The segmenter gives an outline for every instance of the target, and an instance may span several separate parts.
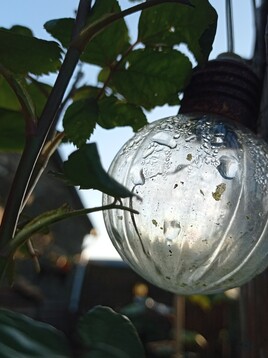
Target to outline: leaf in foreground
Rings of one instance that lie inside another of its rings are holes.
[[[141,108],[138,106],[119,99],[112,95],[101,99],[98,104],[99,110],[98,124],[104,128],[109,129],[116,127],[123,126],[131,126],[135,132],[142,127],[147,124],[146,117]]]
[[[34,37],[19,34],[6,30],[0,30],[0,63],[9,70],[15,73],[25,74],[29,72],[38,75],[45,74],[57,71],[60,65],[61,50],[56,42],[42,40]]]
[[[138,28],[138,39],[147,46],[153,48],[164,47],[173,47],[182,43],[186,43],[191,52],[193,53],[197,61],[201,64],[206,61],[211,50],[216,31],[217,21],[217,14],[215,10],[211,5],[208,0],[191,0],[193,7],[172,3],[162,4],[143,11],[140,16]]]
[[[160,52],[148,48],[133,51],[127,58],[128,64],[127,68],[121,68],[113,73],[112,81],[117,91],[121,94],[131,103],[142,106],[147,109],[151,109],[157,106],[168,104],[173,105],[179,104],[178,92],[182,90],[188,82],[191,72],[192,67],[190,61],[185,55],[178,51],[172,50]]]
[[[61,42],[62,46],[66,48],[69,46],[71,40],[72,30],[75,22],[75,18],[62,18],[58,19],[55,19],[47,21],[44,25],[45,30],[56,39]]]
[[[64,162],[63,167],[63,174],[72,185],[78,186],[82,189],[95,189],[99,190],[108,195],[115,197],[129,197],[133,195],[129,190],[120,184],[111,177],[109,175],[102,167],[96,144],[94,143],[84,145],[76,151],[71,154],[68,158],[68,160]]]
[[[21,76],[17,76],[13,78],[19,80],[20,84],[25,88],[31,98],[35,108],[36,113],[39,117],[42,111],[48,96],[51,90],[51,86],[45,83],[38,81],[34,80],[33,82],[27,81]],[[8,83],[4,77],[0,74],[0,108],[12,110],[20,112],[21,110],[21,106],[17,96]]]
[[[0,108],[0,149],[6,151],[21,151],[23,148],[25,140],[25,128],[24,119],[22,113],[18,111],[7,110]]]
[[[88,62],[100,66],[109,66],[119,56],[126,51],[126,49],[130,47],[128,29],[124,19],[121,19],[114,22],[107,27],[95,36],[87,45],[84,52],[81,57],[82,61]],[[118,1],[114,0],[105,1],[97,0],[94,5],[88,22],[91,24],[98,21],[109,14],[118,13],[121,11]]]
[[[24,315],[0,308],[0,337],[1,335],[0,346],[1,358],[20,357],[37,357],[44,358],[51,357],[64,358],[71,357],[68,345],[68,342],[64,335],[53,327],[47,324],[36,321]]]
[[[79,147],[86,142],[86,140],[90,138],[90,136],[93,132],[97,121],[98,115],[98,108],[96,100],[92,99],[83,99],[74,102],[70,105],[65,113],[63,121],[63,125],[67,138]]]
[[[114,311],[108,307],[97,306],[91,310],[82,318],[80,320],[78,324],[78,334],[84,346],[90,349],[90,353],[97,357],[112,357],[116,358],[120,357],[129,358],[144,358],[145,356],[143,348],[137,333],[133,325],[128,318]]]

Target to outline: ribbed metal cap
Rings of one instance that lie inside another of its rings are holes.
[[[191,81],[185,90],[180,109],[180,113],[201,113],[222,115],[231,119],[238,121],[256,132],[259,109],[260,95],[260,82],[258,78],[252,70],[240,57],[232,55],[233,56],[223,54],[215,60],[209,61],[204,68],[200,68],[196,67],[193,71]]]

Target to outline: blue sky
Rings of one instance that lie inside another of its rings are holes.
[[[43,24],[49,20],[64,17],[73,17],[76,8],[79,2],[78,0],[48,0],[44,1],[36,0],[1,0],[0,11],[0,26],[8,28],[16,24],[27,26],[33,30],[35,36],[44,39],[51,40],[51,36],[44,31]],[[247,58],[251,57],[254,38],[254,30],[252,8],[252,0],[234,0],[233,3],[235,53]],[[97,142],[103,165],[107,169],[118,150],[133,134],[132,130],[128,128],[123,128],[112,130],[104,130],[97,127],[91,140]],[[91,258],[119,258],[108,238],[106,232],[103,222],[101,213],[96,213],[90,217],[98,232],[99,237],[96,243],[89,248],[89,254]],[[227,50],[226,35],[225,12],[225,1],[221,0],[211,0],[210,2],[215,8],[219,16],[217,33],[212,53],[210,58],[215,58],[218,54]],[[101,194],[96,191],[82,191],[81,194],[84,204],[88,207],[100,205],[101,201]],[[164,106],[156,109],[148,115],[148,120],[150,121],[176,114],[178,109]],[[135,37],[137,21],[137,16],[133,15],[126,18],[128,24],[132,35]],[[94,83],[96,72],[94,68],[87,70],[87,80]],[[75,148],[69,147],[62,152],[64,157]],[[123,8],[128,7],[128,2],[125,0],[119,2]],[[49,77],[47,81],[53,81],[53,77]]]

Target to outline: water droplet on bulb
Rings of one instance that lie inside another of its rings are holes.
[[[189,137],[185,138],[185,142],[191,142],[195,140],[196,140],[196,135],[194,134],[190,135]]]
[[[176,147],[177,145],[176,141],[174,140],[172,135],[169,134],[164,132],[160,132],[156,134],[152,137],[152,139],[153,141],[159,144],[167,146],[172,149]]]
[[[146,158],[153,153],[155,148],[152,146],[150,147],[144,152],[143,157],[144,158]]]
[[[172,242],[177,239],[181,231],[181,226],[179,221],[175,220],[169,221],[165,220],[164,222],[163,229],[164,236],[168,243]]]
[[[218,147],[224,145],[224,139],[221,137],[215,136],[213,139],[212,143],[210,144],[213,145],[214,147]]]
[[[226,179],[232,179],[236,176],[239,166],[238,160],[235,157],[227,156],[224,155],[220,157],[220,163],[217,168],[222,177]]]
[[[141,170],[139,166],[134,166],[131,171],[131,179],[134,185],[143,185],[145,182],[145,177],[142,168]]]

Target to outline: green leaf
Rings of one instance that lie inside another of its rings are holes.
[[[67,138],[79,147],[87,141],[94,130],[97,121],[98,115],[98,108],[97,103],[95,99],[91,98],[92,99],[84,99],[74,102],[70,105],[65,113],[63,120],[63,125]]]
[[[114,96],[110,95],[112,96],[102,98],[98,103],[99,107],[99,113],[98,124],[104,128],[109,129],[119,126],[131,126],[135,132],[136,131],[148,123],[144,114],[141,108],[136,105],[120,100]]]
[[[105,67],[101,69],[98,75],[98,81],[104,83],[107,81],[111,73],[111,69],[109,67]]]
[[[27,357],[27,358],[34,357],[44,358],[51,357],[66,358],[71,356],[67,340],[62,333],[50,325],[36,321],[24,315],[3,309],[0,309],[0,333],[1,339],[0,344],[1,358],[5,358],[16,357],[20,358]]]
[[[87,46],[80,60],[87,62],[98,65],[103,67],[108,66],[121,54],[125,52],[128,47],[130,46],[129,39],[128,29],[124,20],[125,19],[121,19],[116,21],[110,25],[92,39]],[[117,13],[121,11],[119,4],[116,0],[102,1],[104,0],[97,0],[92,8],[92,12],[89,18],[89,23],[99,20],[101,17],[106,16],[111,13]]]
[[[43,110],[44,106],[51,91],[52,87],[49,85],[45,83],[39,81],[35,81],[28,83],[26,87],[28,92],[31,97],[35,107],[35,109],[37,116],[40,116]]]
[[[182,43],[186,43],[200,65],[206,61],[211,50],[216,30],[217,18],[217,13],[207,0],[191,0],[193,7],[172,3],[162,4],[143,11],[140,17],[138,28],[138,39],[147,46],[155,48],[173,47]],[[203,40],[205,36],[206,41]]]
[[[95,353],[91,356],[98,358],[137,358],[137,357],[141,358],[145,357],[145,353],[137,333],[129,319],[114,311],[108,307],[97,306],[88,312],[85,316],[81,318],[78,324],[78,333],[83,344],[90,349],[90,358],[92,353]]]
[[[0,76],[0,108],[8,109],[18,111],[21,109],[20,104],[14,92],[8,83],[1,74]]]
[[[188,82],[191,72],[192,67],[188,58],[183,54],[175,50],[170,50],[166,52],[160,52],[148,48],[136,50],[129,54],[127,61],[127,68],[122,67],[113,73],[112,78],[112,83],[118,92],[126,98],[128,102],[141,106],[147,109],[151,109],[155,107],[167,104],[171,105],[175,105],[179,104],[178,94],[185,86]]]
[[[86,85],[78,88],[74,93],[72,97],[73,100],[75,101],[83,99],[96,98],[101,90],[101,89],[102,88],[93,86],[87,85]]]
[[[24,78],[20,76],[16,75],[15,75],[0,64],[0,72],[8,83],[12,89],[16,96],[20,104],[21,110],[24,116],[28,123],[32,120],[32,125],[36,120],[36,114],[34,105],[31,97],[28,92],[26,88],[26,82]]]
[[[66,48],[69,46],[71,40],[72,30],[74,25],[75,19],[71,18],[60,18],[62,19],[57,19],[51,20],[45,23],[44,26],[47,32],[51,35],[56,39],[61,42],[62,46]]]
[[[23,85],[31,98],[34,105],[36,114],[39,116],[43,109],[44,105],[51,90],[51,86],[44,83],[38,81],[30,82],[25,81],[23,78],[20,78],[20,84]],[[0,74],[0,108],[12,110],[17,111],[21,111],[21,107],[17,97],[12,89],[6,80]]]
[[[19,151],[23,149],[25,140],[25,130],[24,119],[22,113],[17,111],[7,110],[0,108],[0,150],[9,151]]]
[[[99,190],[108,195],[115,197],[129,197],[134,195],[131,192],[113,179],[108,174],[103,168],[101,164],[96,144],[94,143],[84,145],[76,151],[71,154],[68,158],[68,160],[63,163],[63,171],[65,176],[69,181],[73,185],[78,186],[82,189],[95,189]]]
[[[0,28],[0,29],[5,30],[7,30],[17,34],[26,35],[24,36],[29,36],[33,37],[33,35],[32,30],[27,27],[19,25],[15,25],[13,26],[9,29],[5,28]]]
[[[0,30],[0,63],[12,72],[16,73],[25,74],[29,72],[38,75],[44,74],[57,71],[60,65],[61,51],[57,43],[43,40],[32,37],[14,33],[12,31]]]

